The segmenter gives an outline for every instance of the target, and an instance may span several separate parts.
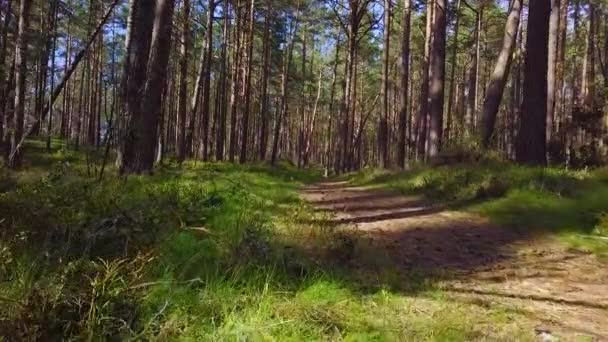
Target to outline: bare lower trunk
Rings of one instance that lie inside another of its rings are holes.
[[[518,162],[523,164],[540,165],[546,165],[546,127],[547,105],[547,85],[548,51],[549,20],[551,12],[551,5],[549,1],[532,1],[530,6],[528,23],[523,93],[524,93],[519,133],[516,146],[516,157]]]

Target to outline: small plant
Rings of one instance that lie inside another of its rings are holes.
[[[598,216],[598,222],[595,226],[594,231],[594,233],[603,236],[608,236],[608,213],[604,212],[599,215]]]

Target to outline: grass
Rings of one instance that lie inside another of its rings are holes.
[[[303,219],[316,214],[298,198],[297,191],[301,185],[319,179],[319,172],[298,170],[287,165],[271,168],[263,165],[241,166],[225,163],[187,163],[181,166],[169,163],[159,168],[154,176],[120,178],[111,167],[102,182],[97,180],[99,158],[95,151],[73,152],[56,141],[57,150],[46,153],[41,142],[29,142],[27,167],[17,173],[2,170],[0,199],[0,339],[50,340],[63,339],[106,340],[202,340],[225,341],[241,340],[264,341],[340,340],[351,341],[433,341],[486,339],[499,340],[532,340],[532,330],[522,323],[523,314],[508,309],[458,301],[447,297],[433,286],[432,280],[393,274],[388,264],[381,275],[365,276],[348,266],[323,260],[324,250],[335,247],[337,233]]]
[[[568,170],[561,168],[540,168],[520,166],[505,162],[494,160],[429,168],[418,167],[406,172],[369,170],[350,176],[354,184],[362,184],[380,188],[396,189],[406,194],[422,194],[430,200],[449,206],[478,213],[499,224],[523,231],[531,231],[554,234],[571,247],[593,252],[603,258],[608,258],[608,243],[602,236],[607,236],[608,223],[600,218],[608,211],[608,173],[607,169],[581,170]]]

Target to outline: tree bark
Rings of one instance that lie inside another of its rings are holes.
[[[548,48],[547,95],[547,114],[546,137],[547,141],[550,141],[554,126],[555,114],[556,84],[556,67],[558,48],[559,27],[560,7],[560,0],[551,0],[551,10],[549,27]]]
[[[259,157],[261,161],[266,159],[268,140],[268,82],[270,75],[270,51],[271,47],[270,36],[270,17],[272,14],[272,1],[268,0],[264,22],[263,47],[263,63],[262,82],[261,103],[260,113],[261,125],[259,141]]]
[[[429,90],[430,100],[429,144],[428,153],[428,157],[435,157],[440,151],[442,147],[443,119],[444,110],[445,76],[446,23],[446,6],[447,4],[445,0],[436,0],[433,29],[434,33],[433,38],[433,45],[431,55],[431,65],[430,92]]]
[[[522,6],[523,6],[523,0],[513,0],[508,18],[505,27],[505,34],[503,38],[502,48],[500,52],[486,92],[485,100],[483,105],[480,132],[482,145],[485,149],[489,146],[491,138],[493,134],[497,115],[512,62],[513,52],[516,45]]]
[[[254,22],[255,18],[255,0],[250,0],[249,17],[249,23],[247,45],[247,68],[245,76],[245,101],[243,114],[241,146],[239,161],[242,164],[247,161],[247,153],[249,130],[249,120],[251,108],[251,81],[253,69]]]
[[[403,0],[403,6],[404,4],[402,21],[401,68],[401,103],[399,125],[398,167],[405,168],[406,156],[407,132],[409,96],[408,97],[410,70],[410,52],[411,18],[411,0]]]
[[[28,45],[28,36],[30,11],[32,0],[20,0],[18,29],[16,37],[15,50],[15,97],[14,104],[15,112],[13,118],[12,132],[10,140],[11,152],[8,161],[8,167],[15,168],[20,166],[22,156],[19,150],[19,145],[23,135],[24,127],[25,95],[26,85]]]
[[[179,101],[178,105],[179,139],[177,159],[180,162],[184,161],[187,155],[187,150],[186,133],[187,125],[186,125],[188,109],[188,64],[190,56],[189,52],[190,48],[190,0],[183,0],[182,17],[182,24],[180,58],[179,65],[180,63]]]
[[[390,37],[391,15],[390,0],[384,0],[384,26],[383,55],[382,90],[383,101],[382,104],[383,115],[380,122],[380,135],[379,133],[381,148],[380,147],[382,166],[387,169],[390,165],[389,144],[389,131],[388,127],[389,115],[389,73]]]
[[[528,23],[523,91],[524,95],[519,131],[516,148],[516,158],[519,163],[531,165],[546,165],[546,132],[548,49],[549,23],[551,11],[551,1],[531,1],[530,6]]]
[[[130,119],[128,134],[125,143],[123,162],[120,169],[121,173],[132,174],[151,173],[153,168],[159,120],[162,109],[161,105],[162,93],[165,82],[166,72],[171,44],[171,28],[174,5],[174,0],[158,0],[156,5],[154,25],[152,32],[152,36],[146,74],[146,80],[139,112],[132,115]]]

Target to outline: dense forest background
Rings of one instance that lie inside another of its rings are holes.
[[[0,0],[0,341],[110,340],[283,341],[552,341],[608,340],[608,21],[608,0],[4,0]]]
[[[399,1],[323,1],[267,2],[135,1],[9,1],[2,1],[2,28],[0,52],[0,78],[3,149],[9,165],[19,166],[24,140],[31,136],[62,137],[76,150],[83,145],[107,150],[108,160],[117,152],[117,162],[123,173],[149,172],[166,158],[248,162],[285,159],[299,166],[323,165],[330,174],[369,166],[404,167],[411,161],[428,161],[442,152],[488,147],[508,158],[531,164],[598,165],[605,154],[604,143],[608,48],[606,3],[599,1],[554,1],[539,9],[519,1]]]

